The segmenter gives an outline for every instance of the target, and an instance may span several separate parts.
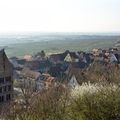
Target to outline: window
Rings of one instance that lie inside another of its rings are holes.
[[[2,87],[0,87],[0,93],[2,93]]]
[[[9,94],[7,94],[6,97],[6,101],[9,101],[11,99],[11,95]]]
[[[4,83],[4,78],[0,78],[0,83]]]
[[[12,89],[11,85],[8,85],[8,91],[11,91]]]
[[[5,86],[3,88],[5,93],[7,91],[7,87]]]
[[[11,76],[9,76],[5,78],[6,82],[11,82]]]
[[[3,102],[4,102],[4,96],[0,96],[0,103]]]

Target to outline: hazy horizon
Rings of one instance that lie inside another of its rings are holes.
[[[75,35],[73,34],[78,35],[120,35],[120,31],[114,32],[108,32],[110,31],[106,32],[81,32],[77,31],[79,32],[73,32],[75,31],[71,32],[67,31],[69,32],[47,32],[33,31],[16,31],[18,32],[13,31],[11,32],[0,32],[0,36],[9,35],[31,35],[29,34],[38,35],[49,35],[53,34],[51,35],[62,34],[60,35],[65,34],[71,34]]]

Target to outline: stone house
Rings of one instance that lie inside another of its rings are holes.
[[[36,92],[34,91],[39,91],[45,89],[47,89],[51,87],[55,84],[55,78],[53,77],[49,74],[43,74],[45,73],[42,74],[39,72],[31,70],[28,68],[24,68],[21,73],[21,79],[22,77],[21,82],[23,83],[24,87],[31,89],[31,91]]]
[[[13,67],[9,60],[8,59],[4,50],[3,48],[1,51],[0,49],[0,104],[11,100],[13,97]]]
[[[25,87],[31,89],[33,91],[39,90],[44,88],[44,84],[43,81],[40,80],[41,74],[39,72],[31,70],[28,68],[24,68],[21,72],[21,79],[22,77],[21,82],[24,86]]]

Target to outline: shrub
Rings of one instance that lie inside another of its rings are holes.
[[[101,87],[98,86],[98,87],[96,92],[86,91],[84,93],[77,95],[77,96],[73,101],[73,103],[71,109],[76,116],[78,116],[82,117],[83,120],[120,120],[120,92],[120,88],[116,86],[110,85],[111,86]]]
[[[68,106],[69,101],[68,90],[60,86],[57,87],[42,91],[36,94],[32,95],[32,93],[29,97],[27,94],[27,99],[25,96],[24,101],[25,102],[19,103],[18,102],[16,103],[12,102],[9,106],[8,108],[7,106],[5,110],[4,108],[4,117],[6,120],[10,119],[8,120],[67,120],[68,116],[67,108]]]

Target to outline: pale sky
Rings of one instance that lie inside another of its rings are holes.
[[[0,0],[0,32],[120,32],[120,0]]]

